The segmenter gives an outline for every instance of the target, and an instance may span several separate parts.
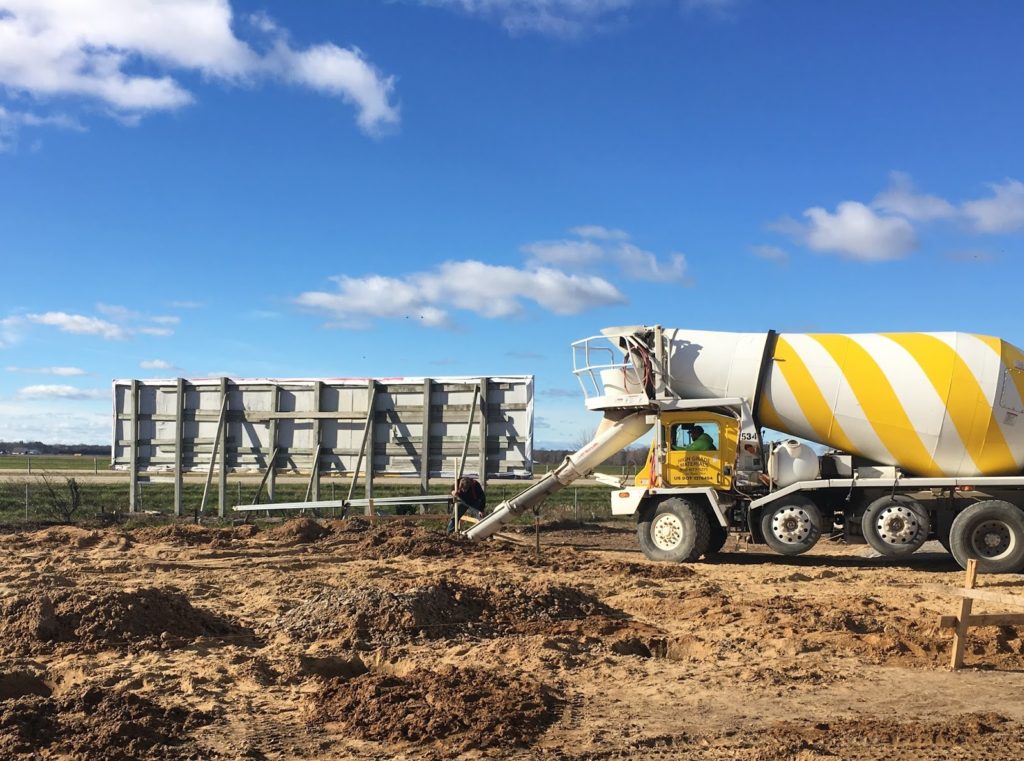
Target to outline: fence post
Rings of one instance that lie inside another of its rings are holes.
[[[98,475],[98,457],[94,457],[94,475]]]
[[[32,474],[32,466],[31,461],[32,457],[30,453],[26,455],[27,465],[27,470],[28,474]]]
[[[27,522],[29,515],[30,492],[30,488],[29,483],[26,482],[25,487],[25,518]]]

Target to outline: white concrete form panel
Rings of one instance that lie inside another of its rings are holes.
[[[261,472],[273,465],[276,472],[329,473],[419,477],[424,484],[431,477],[450,477],[461,460],[464,473],[478,477],[532,477],[534,376],[426,377],[283,379],[199,379],[182,381],[179,406],[179,380],[118,380],[113,382],[113,467],[123,469],[135,468],[137,473],[170,472],[205,472],[218,469],[222,457],[226,472]],[[373,399],[371,423],[367,430],[368,402]],[[218,437],[224,450],[216,452]]]

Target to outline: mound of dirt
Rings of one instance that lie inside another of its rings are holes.
[[[417,669],[402,677],[371,672],[348,680],[340,679],[328,681],[313,701],[311,723],[340,722],[348,734],[359,739],[389,744],[397,743],[436,744],[454,752],[495,747],[527,746],[557,720],[562,702],[552,689],[531,679],[472,668],[459,669],[450,666],[434,671]]]
[[[70,525],[49,527],[29,533],[24,537],[29,544],[53,544],[76,549],[86,549],[97,546],[119,546],[128,544],[128,535],[120,532],[106,532],[86,529]]]
[[[363,532],[363,536],[352,548],[353,554],[365,559],[387,559],[401,557],[436,557],[453,558],[463,556],[471,552],[480,552],[484,545],[473,543],[457,536],[426,529],[411,523],[401,522],[371,528]]]
[[[157,588],[142,588],[135,591],[56,589],[15,596],[0,603],[5,635],[0,647],[10,652],[32,653],[49,650],[56,645],[68,643],[87,650],[109,647],[150,648],[171,647],[183,640],[192,640],[198,637],[244,637],[252,633],[238,625],[195,607],[181,593]]]
[[[186,710],[180,707],[165,708],[133,693],[92,687],[55,698],[37,695],[27,695],[0,701],[0,755],[7,758],[22,754],[33,756],[44,748],[55,756],[86,759],[93,761],[131,761],[137,759],[156,759],[202,757],[196,753],[181,754],[189,732],[213,721],[210,715]]]
[[[154,526],[137,529],[130,533],[136,543],[164,543],[179,546],[221,546],[228,545],[235,541],[252,538],[259,530],[255,525],[247,524],[231,528],[213,528],[190,523],[178,523],[159,526]]]
[[[593,615],[611,616],[622,615],[576,587],[551,585],[540,588],[527,588],[508,583],[477,587],[444,578],[425,586],[399,591],[373,587],[326,591],[282,615],[274,626],[298,639],[308,641],[324,638],[340,638],[346,646],[362,647],[400,644],[417,639],[456,639],[469,636],[484,637],[536,630],[560,621],[577,620]]]
[[[309,517],[301,517],[288,521],[265,532],[264,537],[268,540],[285,544],[304,544],[317,541],[331,534],[331,528]]]
[[[334,532],[339,534],[354,533],[362,533],[371,529],[372,526],[369,520],[358,517],[349,517],[349,518],[330,520],[328,524]]]

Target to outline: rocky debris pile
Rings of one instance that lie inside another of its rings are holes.
[[[252,632],[232,622],[196,607],[180,592],[150,587],[132,591],[58,588],[15,596],[0,602],[0,614],[4,623],[5,638],[0,643],[0,648],[9,652],[30,653],[47,651],[60,644],[72,644],[81,649],[94,650],[108,647],[149,648],[172,647],[184,641],[202,637],[225,638],[250,637]]]
[[[613,616],[622,615],[580,589],[564,585],[525,587],[506,582],[485,586],[469,585],[447,578],[426,585],[398,591],[372,586],[342,590],[328,590],[282,615],[274,625],[297,639],[309,641],[325,638],[339,638],[349,647],[395,645],[421,638],[425,639],[498,636],[569,620],[580,620],[592,615]]]
[[[473,668],[456,668],[449,666],[436,670],[416,669],[400,677],[373,671],[350,679],[330,679],[312,701],[311,723],[339,722],[347,735],[359,739],[388,744],[400,743],[435,744],[453,752],[494,747],[526,747],[557,720],[562,701],[550,687],[528,678]]]
[[[178,707],[166,708],[131,692],[90,687],[57,697],[30,692],[0,699],[0,757],[11,758],[23,755],[36,759],[45,748],[48,757],[87,759],[91,761],[126,761],[209,757],[193,747],[190,753],[185,752],[190,731],[212,722],[212,716]]]
[[[288,521],[265,532],[264,537],[268,540],[285,544],[305,544],[314,542],[329,536],[332,532],[331,527],[325,525],[310,517],[300,517]]]

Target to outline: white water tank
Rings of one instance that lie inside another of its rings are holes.
[[[769,458],[768,467],[768,473],[777,488],[783,488],[797,482],[816,479],[819,475],[819,458],[811,448],[795,440],[788,440],[774,448]]]

